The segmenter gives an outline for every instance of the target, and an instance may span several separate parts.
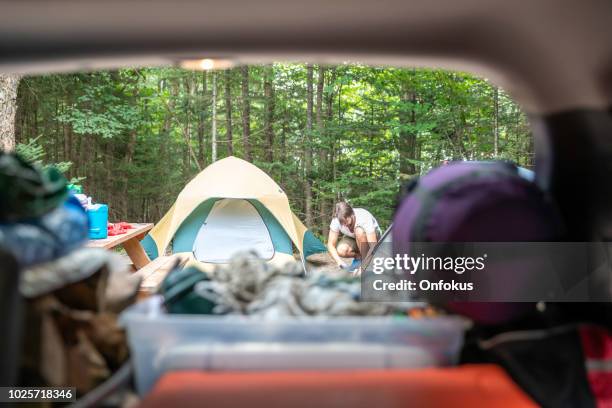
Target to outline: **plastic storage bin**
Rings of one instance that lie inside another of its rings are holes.
[[[89,223],[89,239],[103,239],[107,238],[108,230],[107,232],[108,216],[108,206],[105,204],[96,204],[87,208],[87,212]]]
[[[128,340],[135,369],[137,390],[142,395],[146,394],[164,372],[180,370],[241,371],[317,370],[418,368],[456,364],[463,341],[464,319],[451,317],[417,320],[400,317],[331,317],[288,318],[269,320],[246,316],[172,315],[161,312],[161,297],[155,296],[131,307],[121,315],[121,322],[127,330]]]
[[[438,318],[430,320],[414,320],[394,317],[288,318],[270,321],[246,316],[169,315],[160,312],[160,297],[154,297],[127,310],[120,319],[128,330],[128,338],[136,371],[136,382],[139,393],[145,394],[164,372],[178,370],[285,370],[315,370],[409,368],[450,365],[456,362],[463,338],[464,321],[457,318]]]

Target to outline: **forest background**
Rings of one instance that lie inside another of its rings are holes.
[[[524,112],[501,90],[487,81],[464,73],[425,69],[374,68],[353,64],[322,66],[307,64],[274,64],[262,66],[245,66],[222,71],[191,71],[178,68],[147,68],[102,72],[23,77],[18,86],[15,125],[16,150],[34,161],[57,164],[72,181],[79,183],[96,202],[109,204],[111,221],[157,222],[172,205],[181,189],[192,177],[214,161],[232,155],[248,160],[263,169],[287,192],[293,211],[317,234],[326,235],[335,200],[343,199],[372,211],[384,228],[390,223],[401,184],[448,160],[475,160],[506,159],[528,168],[533,167],[533,141]]]

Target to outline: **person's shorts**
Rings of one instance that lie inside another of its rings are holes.
[[[359,252],[359,249],[356,241],[355,238],[348,237],[343,235],[341,239],[337,243],[336,247],[341,244],[343,243],[347,245],[351,248],[352,248],[354,252]],[[376,229],[377,240],[379,240],[381,236],[381,234],[380,229]]]

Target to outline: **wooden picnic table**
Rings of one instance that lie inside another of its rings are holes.
[[[149,223],[129,223],[133,227],[124,234],[109,237],[105,239],[89,240],[86,246],[89,247],[112,249],[118,246],[122,246],[131,260],[136,269],[140,269],[151,262],[140,242],[143,239],[147,232],[153,228],[153,224]]]
[[[142,277],[142,279],[138,295],[138,299],[143,299],[156,292],[162,282],[174,267],[183,267],[186,263],[192,259],[191,253],[179,253],[166,256],[159,256],[148,264],[134,273]]]

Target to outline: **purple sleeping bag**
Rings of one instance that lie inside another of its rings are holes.
[[[447,165],[434,169],[411,185],[396,212],[393,223],[393,240],[394,252],[410,254],[411,242],[515,242],[558,241],[561,235],[560,224],[554,208],[540,189],[533,183],[519,176],[517,167],[508,162],[452,162]],[[449,309],[469,317],[480,323],[488,324],[501,323],[512,319],[532,308],[533,304],[517,303],[458,302],[448,305]]]

